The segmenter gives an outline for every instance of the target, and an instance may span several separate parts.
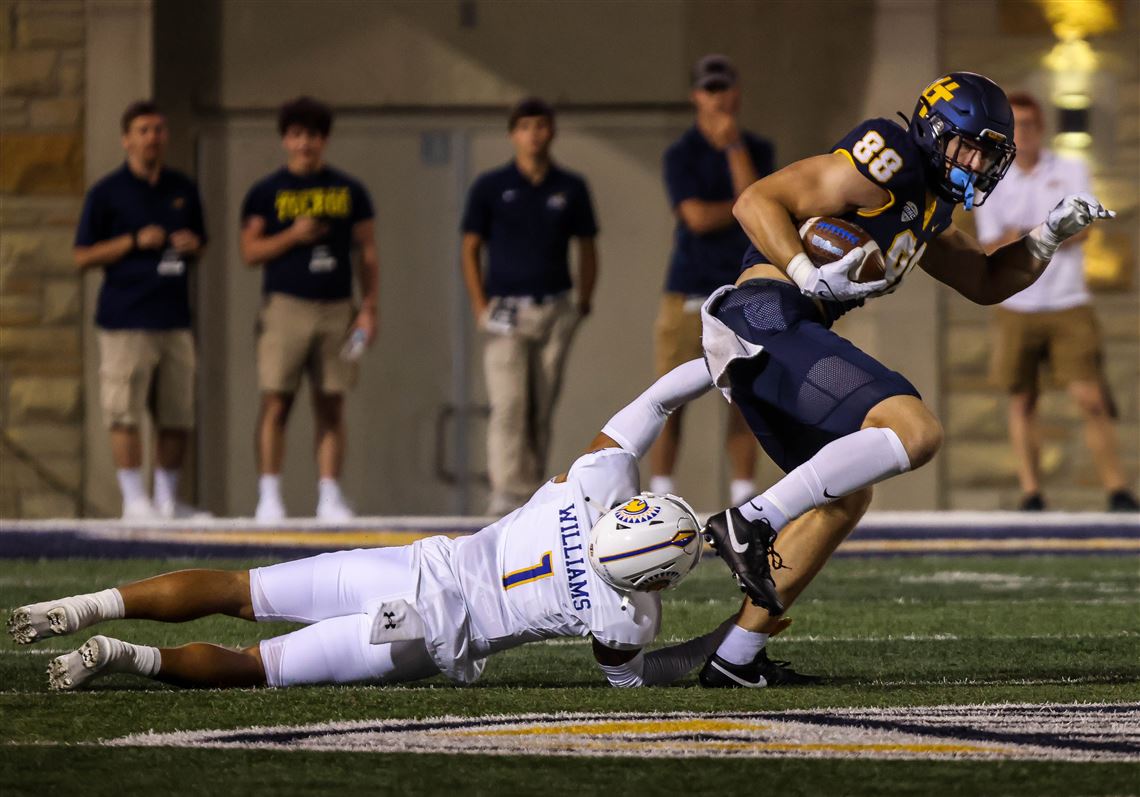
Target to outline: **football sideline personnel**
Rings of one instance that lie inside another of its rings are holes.
[[[753,184],[739,197],[733,212],[752,242],[737,283],[713,294],[703,308],[703,347],[715,383],[742,412],[767,454],[788,474],[760,496],[710,517],[707,534],[748,595],[737,621],[699,675],[707,687],[765,687],[763,648],[780,615],[799,595],[867,510],[873,484],[928,463],[942,445],[943,428],[911,383],[830,330],[834,321],[866,300],[892,292],[915,265],[977,304],[994,305],[1031,285],[1044,270],[1060,244],[1095,221],[1115,216],[1089,194],[1069,194],[1031,232],[987,255],[980,243],[954,226],[950,215],[959,203],[969,210],[982,204],[1014,161],[1013,114],[1003,89],[979,74],[955,71],[926,87],[905,127],[883,118],[864,120],[826,154],[798,161]],[[836,262],[816,268],[804,250],[797,223],[816,216],[839,217],[864,229],[880,247],[886,264],[885,279],[857,284],[848,276],[867,254],[858,246]],[[779,533],[779,557],[772,549]]]
[[[568,471],[543,485],[524,506],[475,534],[455,539],[437,535],[404,547],[342,551],[245,571],[183,570],[97,592],[19,607],[9,619],[9,632],[19,644],[78,631],[104,620],[124,618],[179,622],[219,613],[254,621],[290,620],[308,626],[239,651],[204,643],[159,649],[95,635],[77,650],[53,659],[48,671],[52,689],[73,690],[106,673],[125,672],[186,686],[236,687],[358,682],[397,683],[443,674],[461,685],[479,678],[488,655],[532,641],[554,637],[592,637],[595,658],[611,684],[622,687],[670,683],[690,672],[717,647],[722,629],[681,644],[644,653],[659,631],[661,606],[658,590],[676,585],[699,561],[702,544],[698,521],[683,499],[639,493],[638,462],[659,434],[670,412],[713,387],[706,363],[696,359],[674,369],[612,418]]]

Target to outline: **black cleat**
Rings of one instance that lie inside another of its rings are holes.
[[[745,520],[737,508],[730,508],[710,517],[703,531],[705,538],[728,565],[741,588],[756,605],[766,609],[772,617],[784,613],[784,607],[778,595],[771,573],[770,556],[778,569],[782,564],[773,548],[777,534],[765,518],[754,522]]]
[[[1026,512],[1043,511],[1047,508],[1043,496],[1037,492],[1023,495],[1018,506],[1018,510]]]
[[[1113,512],[1140,512],[1140,503],[1134,495],[1126,489],[1121,489],[1115,491],[1109,495],[1108,502],[1108,511]]]
[[[782,686],[797,686],[818,684],[823,682],[824,678],[797,673],[789,666],[789,662],[768,659],[766,650],[762,649],[753,661],[744,665],[731,664],[715,654],[709,658],[700,672],[698,680],[703,688],[758,688]]]

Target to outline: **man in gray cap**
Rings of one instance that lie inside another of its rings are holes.
[[[722,285],[735,282],[749,241],[731,214],[734,201],[749,185],[774,170],[774,151],[769,141],[740,129],[738,120],[741,98],[737,69],[726,56],[713,54],[700,58],[693,68],[690,97],[696,112],[695,124],[667,149],[664,158],[664,175],[670,202],[676,217],[674,245],[663,296],[654,330],[656,372],[659,377],[682,363],[702,356],[700,307],[709,294]],[[730,500],[744,502],[755,493],[752,481],[756,457],[756,442],[735,406],[731,407],[726,441],[731,467]],[[679,409],[669,420],[653,452],[650,491],[659,494],[676,493],[672,476],[679,445],[682,413]]]

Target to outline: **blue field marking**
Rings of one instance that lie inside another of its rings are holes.
[[[0,521],[0,558],[151,558],[180,557],[288,558],[350,548],[404,545],[437,534],[456,536],[472,534],[494,519],[473,517],[424,517],[359,518],[347,524],[331,526],[312,520],[291,520],[281,528],[261,526],[248,519],[217,519],[139,524],[108,520]],[[1031,516],[1010,512],[885,512],[869,514],[837,552],[837,556],[1081,554],[1140,554],[1140,515],[1093,513],[1044,513]]]

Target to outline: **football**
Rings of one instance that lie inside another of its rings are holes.
[[[853,268],[849,275],[852,282],[863,283],[883,279],[885,275],[885,265],[882,253],[876,242],[861,228],[847,221],[832,217],[813,217],[804,222],[799,230],[806,254],[817,267],[840,259],[856,247],[862,246],[867,253],[861,264]]]

